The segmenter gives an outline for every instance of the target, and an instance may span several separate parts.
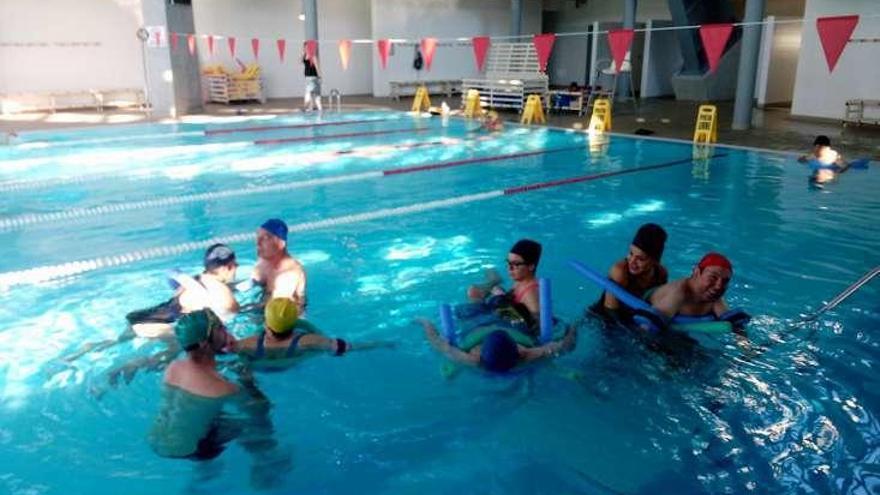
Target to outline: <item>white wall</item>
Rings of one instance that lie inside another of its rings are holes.
[[[556,29],[560,32],[576,32],[585,31],[587,26],[594,22],[622,22],[624,13],[624,0],[591,0],[577,8],[572,0],[545,0],[545,9],[559,12],[561,19]],[[637,0],[636,21],[643,22],[653,19],[672,19],[668,7],[668,0]]]
[[[134,34],[141,23],[140,0],[56,0],[22,1],[2,0],[0,4],[0,43],[45,43],[47,46],[0,46],[0,93],[67,91],[81,91],[91,89],[140,88],[144,86],[140,43]],[[58,46],[57,43],[86,42],[92,46]]]
[[[415,39],[428,36],[440,38],[472,37],[477,35],[496,36],[508,36],[510,31],[511,1],[504,0],[372,0],[372,35],[374,39],[389,38]],[[409,81],[423,79],[458,79],[477,76],[472,45],[445,43],[437,47],[431,71],[415,71],[412,67],[416,47],[410,45],[400,46],[394,45],[385,70],[380,67],[378,53],[373,58],[373,92],[375,96],[388,96],[390,80]],[[522,25],[523,34],[535,34],[541,32],[541,0],[525,0]]]
[[[786,19],[777,19],[769,16],[768,21],[784,21],[768,23],[764,27],[761,43],[761,55],[759,63],[756,87],[756,98],[759,106],[777,103],[788,103],[792,102],[798,59],[800,54],[801,40],[801,23],[785,23]]]
[[[830,15],[861,14],[861,18],[851,37],[874,38],[880,36],[880,18],[865,16],[878,14],[878,0],[807,0],[804,16],[809,20],[803,24],[802,29],[800,56],[798,60],[792,109],[793,115],[838,119],[844,117],[845,101],[849,99],[877,99],[880,94],[880,69],[878,43],[848,43],[839,60],[834,72],[830,74],[816,29],[814,18]]]
[[[237,37],[236,56],[245,63],[251,63],[253,59],[250,42],[251,38],[261,38],[259,61],[266,85],[267,96],[271,98],[288,97],[300,97],[305,89],[301,53],[305,23],[297,18],[302,11],[301,0],[193,0],[196,33]],[[340,66],[337,43],[328,40],[347,38],[370,38],[370,0],[320,0],[318,4],[318,37],[322,40],[319,57],[323,79],[322,90],[326,95],[331,88],[338,88],[344,95],[368,94],[372,91],[371,76],[371,52],[368,45],[353,45],[348,72],[344,72]],[[225,40],[215,40],[215,54],[212,59],[203,50],[201,60],[202,65],[221,63],[231,68],[235,67]],[[279,60],[276,42],[281,37],[288,43],[284,63]]]

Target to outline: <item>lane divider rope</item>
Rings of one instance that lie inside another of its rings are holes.
[[[468,203],[577,183],[581,183],[611,177],[661,169],[692,162],[692,157],[653,165],[560,179],[514,187],[395,207],[301,223],[289,226],[289,232],[303,232],[387,218],[391,218],[434,210],[448,208]],[[0,273],[0,292],[19,285],[43,283],[104,268],[126,265],[134,262],[181,254],[205,249],[215,243],[224,243],[228,244],[253,240],[256,235],[252,232],[216,237],[208,240],[188,242],[170,246],[150,248],[119,255],[106,256],[85,260],[45,266],[22,270]],[[716,154],[707,159],[723,158],[727,154]]]

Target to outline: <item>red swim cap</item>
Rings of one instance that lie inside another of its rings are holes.
[[[722,254],[714,252],[710,252],[703,257],[698,263],[698,267],[701,271],[706,268],[712,266],[717,266],[733,272],[733,268],[731,262]]]

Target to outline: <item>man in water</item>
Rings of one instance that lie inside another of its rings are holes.
[[[728,306],[723,297],[733,274],[732,264],[726,257],[718,253],[710,252],[703,257],[694,268],[690,277],[672,281],[657,288],[650,296],[648,300],[652,306],[664,315],[670,318],[678,315],[689,316],[699,316],[712,315],[719,317],[728,311]]]
[[[638,230],[630,246],[627,257],[615,263],[609,271],[608,278],[616,283],[635,296],[641,298],[651,289],[668,282],[668,272],[661,262],[667,236],[665,230],[657,224],[649,223],[641,226]],[[602,297],[589,309],[602,316],[625,320],[631,316],[631,311],[609,292],[603,292]]]
[[[815,183],[821,184],[835,180],[839,174],[844,173],[849,167],[840,154],[832,148],[830,138],[824,135],[820,135],[815,138],[813,145],[813,149],[809,154],[801,156],[798,160],[803,163],[809,163],[811,170],[811,175],[810,180]]]
[[[263,287],[263,297],[264,301],[280,297],[290,298],[297,302],[300,314],[304,313],[306,302],[306,275],[301,263],[290,255],[287,249],[288,229],[286,223],[279,219],[269,219],[258,228],[256,238],[258,261],[254,269],[251,280],[254,283]]]
[[[262,486],[271,485],[279,473],[267,462],[267,454],[275,450],[276,443],[272,437],[273,429],[269,415],[270,403],[257,388],[250,375],[241,373],[239,386],[233,383],[218,372],[214,354],[228,345],[230,339],[218,317],[209,308],[184,315],[175,326],[174,332],[179,345],[186,351],[186,356],[171,363],[164,373],[161,408],[147,439],[151,447],[159,456],[200,461],[212,459],[220,455],[228,442],[236,438],[243,447],[255,457],[251,482]],[[234,419],[223,414],[227,405],[235,406],[244,416],[240,419]]]

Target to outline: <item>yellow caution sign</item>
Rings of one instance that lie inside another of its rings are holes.
[[[430,100],[426,86],[422,85],[423,86],[418,87],[415,94],[411,111],[416,112],[421,112],[423,107],[426,111],[429,110],[431,105]]]
[[[588,129],[589,133],[601,133],[611,131],[612,127],[611,110],[611,102],[606,98],[601,98],[594,101],[593,110]]]
[[[697,117],[693,139],[694,143],[715,143],[717,140],[717,108],[713,105],[701,105],[698,110]]]
[[[475,89],[469,89],[466,95],[464,116],[467,118],[478,118],[482,116],[483,110],[479,92]]]
[[[528,96],[521,119],[521,124],[532,124],[535,120],[539,123],[546,123],[545,116],[543,110],[543,103],[540,95],[533,94]]]

